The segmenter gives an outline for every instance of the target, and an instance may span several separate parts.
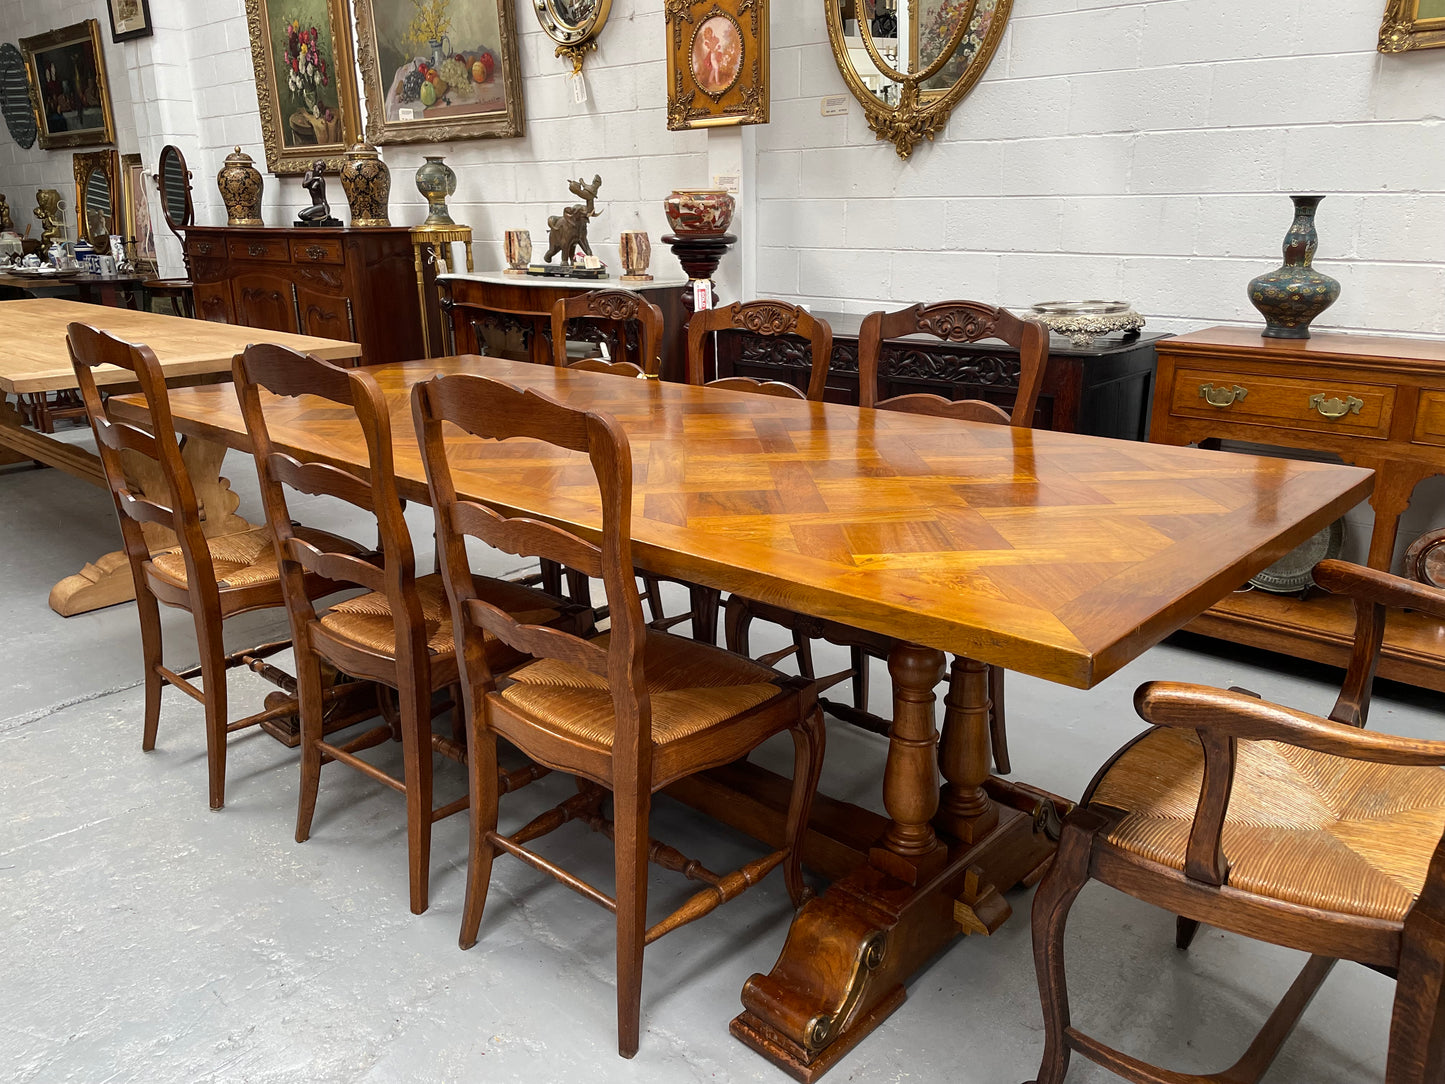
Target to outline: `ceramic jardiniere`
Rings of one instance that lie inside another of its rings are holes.
[[[442,156],[426,156],[424,164],[416,172],[416,183],[418,190],[428,200],[429,213],[422,226],[454,226],[455,224],[448,211],[445,200],[455,192],[457,181],[455,172],[445,164]]]
[[[1322,195],[1294,195],[1295,218],[1284,240],[1284,263],[1279,269],[1251,280],[1248,288],[1250,300],[1266,319],[1265,337],[1300,339],[1309,338],[1309,324],[1338,298],[1341,289],[1338,281],[1314,269],[1311,264],[1319,240],[1313,220]]]
[[[340,171],[340,180],[350,207],[353,227],[376,227],[389,226],[388,204],[391,179],[389,169],[381,159],[376,147],[362,141],[349,149]]]
[[[676,190],[664,200],[664,210],[669,224],[675,234],[683,236],[704,236],[725,234],[731,222],[735,206],[735,199],[725,189],[696,189],[692,190]]]
[[[263,226],[261,215],[262,176],[255,166],[252,158],[238,147],[228,156],[217,178],[218,187],[228,213],[228,226]]]

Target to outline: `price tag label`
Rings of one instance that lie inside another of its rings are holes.
[[[843,115],[847,114],[847,94],[823,96],[820,101],[820,114],[825,117],[830,116]]]
[[[409,122],[415,119],[414,109],[403,107],[398,109],[398,120],[405,122]]]
[[[695,312],[707,310],[713,308],[713,298],[712,285],[709,280],[693,280],[691,285],[693,290],[693,308]]]
[[[584,75],[581,71],[565,76],[573,98],[574,102],[578,104],[585,104],[588,100],[588,91]]]

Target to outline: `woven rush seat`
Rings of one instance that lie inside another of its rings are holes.
[[[1351,760],[1273,741],[1241,741],[1222,842],[1231,886],[1277,900],[1347,914],[1398,921],[1405,916],[1425,881],[1431,855],[1445,828],[1445,769],[1383,765]],[[1109,844],[1182,872],[1203,774],[1203,751],[1196,732],[1170,729],[1149,732],[1121,755],[1100,781],[1089,804],[1123,810],[1128,814],[1106,836]]]
[[[645,648],[646,689],[651,703],[653,741],[661,745],[689,736],[778,696],[782,674],[712,645],[656,631],[648,631]],[[532,715],[551,729],[605,750],[612,747],[615,730],[615,708],[612,690],[604,677],[558,659],[540,659],[515,671],[500,695],[512,705]],[[606,651],[611,635],[605,633],[592,641]]]
[[[211,556],[218,586],[222,590],[244,588],[279,582],[280,577],[271,532],[265,526],[248,531],[207,538],[206,543]],[[182,550],[178,547],[152,555],[150,566],[160,578],[181,589],[187,587],[187,576]],[[297,525],[295,534],[323,551],[353,554],[359,551],[356,544],[343,537]]]
[[[380,654],[396,656],[395,626],[389,601],[383,592],[371,592],[334,605],[319,620],[320,627],[335,637]],[[422,611],[428,654],[432,656],[451,655],[454,651],[454,626],[441,575],[434,573],[414,580]],[[533,589],[476,575],[478,596],[533,624],[545,624],[560,616],[560,609],[538,607],[539,600],[545,597]]]

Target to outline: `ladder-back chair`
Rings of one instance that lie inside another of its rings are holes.
[[[1314,572],[1320,587],[1353,598],[1356,616],[1353,652],[1340,694],[1328,719],[1267,702],[1250,693],[1169,682],[1148,682],[1135,693],[1135,707],[1153,727],[1121,749],[1101,770],[1064,824],[1059,850],[1035,897],[1032,915],[1034,952],[1045,1023],[1045,1049],[1036,1084],[1062,1084],[1074,1051],[1138,1084],[1251,1084],[1261,1078],[1337,959],[1357,962],[1397,979],[1385,1077],[1386,1084],[1436,1084],[1445,1078],[1445,775],[1445,743],[1379,734],[1364,730],[1388,609],[1407,609],[1445,621],[1445,591],[1339,561],[1325,561]],[[1186,949],[1200,923],[1312,954],[1257,1038],[1234,1066],[1214,1076],[1176,1073],[1146,1063],[1072,1027],[1063,961],[1064,928],[1073,901],[1089,880],[1097,880],[1178,916],[1177,945]]]
[[[456,375],[417,384],[413,394],[415,419],[437,520],[441,562],[454,612],[467,717],[472,810],[468,887],[460,940],[465,949],[476,942],[496,851],[515,855],[616,914],[618,1052],[630,1058],[638,1049],[643,947],[725,903],[781,864],[795,906],[805,899],[800,850],[822,762],[823,732],[812,686],[715,647],[647,628],[631,560],[632,463],[627,435],[613,417],[567,406],[539,393],[478,376]],[[652,794],[674,781],[735,760],[783,729],[792,734],[796,760],[783,846],[730,874],[718,875],[648,836]],[[580,453],[589,459],[600,499],[600,530],[581,535],[527,516],[507,517],[458,495],[442,423],[456,425],[475,442],[521,438],[553,446],[561,463]],[[466,569],[464,540],[468,535],[518,555],[547,556],[603,581],[610,613],[610,631],[591,639],[544,627],[478,597]],[[578,776],[580,792],[509,836],[497,832],[496,738],[505,738],[537,762]],[[613,898],[524,846],[571,819],[580,819],[614,839],[616,894]],[[671,914],[649,927],[646,914],[648,859],[702,882],[705,887]],[[492,637],[536,658],[501,681],[484,648]],[[609,790],[613,798],[613,820],[604,819],[601,808]]]
[[[233,375],[257,466],[267,516],[278,543],[282,581],[294,643],[299,686],[302,750],[296,840],[308,840],[317,801],[321,766],[329,760],[342,763],[405,795],[411,912],[419,914],[427,910],[432,824],[468,808],[466,795],[434,808],[433,752],[464,761],[460,742],[432,732],[433,694],[458,682],[452,623],[440,574],[416,576],[412,542],[396,487],[390,419],[385,395],[373,376],[361,369],[348,369],[274,345],[253,345],[235,359]],[[341,743],[325,740],[321,718],[322,663],[353,677],[378,683],[396,691],[404,776],[399,780],[357,755],[392,738],[391,726],[381,725]],[[364,441],[366,466],[354,472],[319,460],[303,460],[279,448],[269,428],[261,391],[283,398],[313,397],[346,409],[316,414],[314,424],[342,431],[353,426]],[[335,498],[374,516],[381,553],[362,556],[323,553],[290,528],[286,490]],[[475,590],[492,603],[541,623],[572,618],[576,609],[538,590],[477,576]],[[307,571],[368,591],[319,612],[300,586]],[[493,640],[485,648],[493,665],[502,670],[523,660],[506,645]]]
[[[145,670],[143,750],[152,751],[156,744],[162,689],[170,684],[204,705],[210,807],[223,808],[228,734],[295,713],[297,703],[288,695],[284,702],[230,722],[225,671],[236,666],[250,667],[289,693],[296,691],[292,677],[261,661],[291,645],[285,640],[226,654],[222,626],[225,618],[253,610],[283,606],[282,590],[270,530],[261,528],[207,537],[202,526],[207,512],[213,525],[226,519],[230,508],[203,508],[192,483],[173,424],[164,376],[153,350],[75,321],[66,328],[69,354],[95,438],[102,467],[115,507],[135,590]],[[147,407],[150,430],[112,418],[92,371],[103,364],[133,372]],[[191,612],[200,660],[196,666],[179,672],[164,666],[159,608],[161,604]],[[298,526],[295,531],[319,549],[347,554],[358,548],[345,538]],[[309,575],[298,587],[313,598],[341,588],[321,577]],[[189,679],[201,676],[199,690]]]

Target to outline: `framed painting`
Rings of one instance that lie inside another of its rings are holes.
[[[1378,50],[1384,53],[1398,53],[1419,49],[1445,46],[1445,0],[1388,0],[1379,35]]]
[[[367,139],[375,144],[521,136],[524,130],[522,85],[513,2],[509,0],[356,0],[359,55],[367,106]]]
[[[667,120],[669,130],[726,125],[767,123],[769,118],[768,13],[767,0],[666,0],[668,105]]]
[[[97,19],[88,20],[19,41],[38,120],[38,142],[43,149],[104,145],[114,143],[114,122]]]
[[[149,0],[107,0],[113,43],[152,35],[154,31],[149,6]]]
[[[123,196],[125,238],[133,244],[132,256],[138,273],[153,275],[157,273],[157,259],[154,221],[148,199],[144,164],[139,154],[126,154],[121,156],[121,180]]]
[[[360,113],[351,48],[350,15],[347,0],[245,0],[267,169],[275,175],[303,175],[318,158],[332,171],[340,169],[346,149],[360,139]]]

